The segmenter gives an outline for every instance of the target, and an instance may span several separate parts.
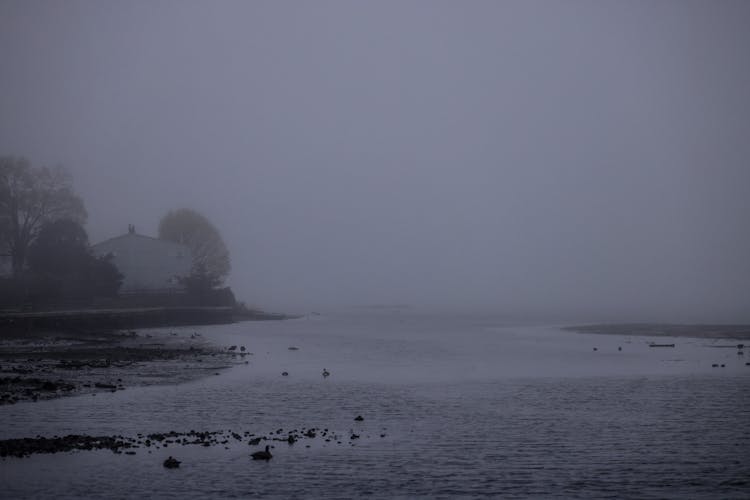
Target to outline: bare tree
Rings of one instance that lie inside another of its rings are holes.
[[[24,158],[6,156],[0,158],[0,254],[10,257],[14,276],[18,276],[24,269],[29,246],[34,242],[42,226],[46,223],[65,218],[81,223],[85,222],[87,215],[83,202],[74,192],[72,186],[72,176],[63,168],[34,167]]]
[[[206,275],[216,284],[220,284],[229,274],[231,266],[229,253],[219,232],[208,219],[194,210],[186,209],[180,209],[175,211],[171,211],[161,219],[159,226],[159,238],[184,244],[190,248],[193,258],[193,275]]]

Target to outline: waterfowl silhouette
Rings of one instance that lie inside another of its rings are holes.
[[[171,456],[170,456],[163,462],[163,466],[167,468],[178,468],[181,462],[177,460]]]
[[[328,370],[324,368],[322,374],[323,377],[327,377],[331,374],[327,371]]]
[[[267,445],[266,444],[265,451],[260,451],[254,452],[251,456],[253,460],[269,460],[273,457],[269,450],[269,446]]]

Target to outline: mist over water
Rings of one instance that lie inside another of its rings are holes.
[[[750,239],[747,222],[750,211],[750,64],[746,54],[750,8],[746,2],[471,2],[298,2],[45,2],[5,1],[0,4],[0,154],[25,155],[35,164],[65,164],[75,175],[75,185],[88,207],[91,242],[122,234],[131,223],[143,234],[155,235],[159,218],[172,208],[191,207],[206,215],[220,230],[232,255],[233,272],[229,281],[239,298],[259,307],[301,311],[375,304],[409,304],[434,310],[498,312],[530,318],[736,322],[750,320]]]
[[[249,453],[260,447],[231,439],[224,445],[209,447],[173,443],[165,448],[140,446],[132,456],[95,451],[33,457],[0,461],[0,471],[7,478],[4,493],[14,497],[147,496],[190,498],[246,496],[351,498],[369,495],[378,498],[471,496],[597,498],[604,496],[647,498],[746,498],[748,493],[748,435],[743,430],[750,412],[747,391],[750,369],[722,340],[577,334],[546,326],[514,326],[499,318],[436,317],[386,314],[317,316],[292,321],[243,323],[199,328],[204,337],[220,345],[248,345],[250,363],[186,385],[144,388],[0,407],[4,423],[0,438],[74,434],[134,436],[140,433],[228,430],[272,437],[279,428],[283,439],[293,428],[325,428],[339,436],[329,442],[321,435],[289,445],[283,440],[270,442],[274,458],[267,464],[250,460]],[[177,471],[165,470],[160,463],[170,454],[184,462]],[[673,349],[653,349],[648,341],[676,342]],[[181,328],[177,335],[189,337],[195,328]],[[320,376],[323,367],[332,373],[327,379]]]
[[[27,157],[32,166],[65,165],[89,216],[85,228],[92,244],[127,233],[156,236],[162,216],[181,207],[201,232],[190,243],[220,257],[234,296],[250,307],[102,311],[101,306],[236,305],[229,290],[208,291],[224,275],[196,264],[187,280],[169,279],[169,294],[96,298],[66,324],[76,332],[18,332],[20,323],[63,321],[70,312],[29,311],[26,285],[14,285],[19,313],[3,313],[0,336],[0,498],[114,498],[456,498],[750,498],[750,364],[745,353],[750,315],[750,1],[698,1],[340,1],[132,0],[128,2],[0,0],[0,158]],[[282,318],[254,310],[295,314],[295,319],[133,331],[98,331],[94,325],[176,318]],[[108,436],[111,451],[57,451],[93,436]],[[80,246],[80,270],[96,269],[79,226]],[[216,437],[189,445],[168,432]],[[252,460],[250,453],[271,444],[274,460]],[[627,323],[593,327],[580,334],[560,327],[597,323]],[[172,454],[183,463],[174,470],[162,465]],[[178,228],[171,239],[187,244]]]

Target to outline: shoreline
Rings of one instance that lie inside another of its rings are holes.
[[[579,333],[613,335],[667,337],[680,337],[710,339],[721,339],[750,340],[750,325],[721,325],[699,324],[671,324],[649,323],[624,323],[622,324],[599,324],[570,326],[562,327],[562,330]]]
[[[281,320],[294,318],[283,314],[254,311],[233,307],[152,307],[130,308],[90,308],[66,310],[22,311],[0,311],[0,339],[8,334],[26,334],[39,330],[47,330],[56,332],[67,331],[115,330],[158,327],[185,326],[232,323],[237,321],[264,320]]]
[[[379,434],[381,440],[387,436],[384,429],[367,433],[363,433],[364,425],[358,425],[356,434],[351,428],[348,432],[337,432],[332,429],[316,427],[304,427],[289,429],[278,429],[259,433],[246,430],[209,430],[171,431],[151,433],[140,433],[136,436],[111,435],[99,436],[76,434],[46,437],[0,439],[0,460],[16,458],[25,458],[35,454],[46,454],[90,450],[109,450],[115,454],[135,455],[140,451],[147,454],[166,448],[174,449],[180,446],[223,447],[229,450],[229,444],[253,447],[268,445],[272,448],[281,443],[291,446],[298,442],[327,443],[353,446],[353,442],[372,440]],[[311,444],[304,444],[305,448],[310,448]]]
[[[5,332],[0,333],[0,405],[53,399],[61,397],[112,392],[138,386],[178,384],[218,374],[219,371],[240,363],[247,363],[246,357],[253,354],[244,350],[236,352],[221,348],[205,340],[200,333],[183,331],[177,333],[166,329],[140,332],[134,330],[84,331],[72,332],[35,330],[27,333]]]

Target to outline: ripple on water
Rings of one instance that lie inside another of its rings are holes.
[[[106,497],[158,496],[162,498],[250,497],[304,497],[349,498],[367,496],[396,498],[480,496],[529,497],[746,498],[750,496],[750,434],[745,431],[750,418],[749,378],[685,375],[554,378],[505,378],[434,383],[377,383],[340,380],[336,373],[325,383],[319,378],[268,376],[254,372],[250,369],[175,387],[155,387],[2,408],[2,438],[73,433],[128,435],[176,430],[229,430],[262,434],[278,429],[327,428],[344,438],[341,445],[318,437],[291,445],[276,441],[270,463],[251,462],[248,454],[256,449],[244,443],[212,447],[170,446],[167,450],[139,451],[135,457],[99,452],[65,454],[65,459],[50,455],[0,461],[5,496]],[[180,469],[166,470],[160,465],[169,453],[183,461]],[[293,340],[301,349],[292,355],[304,355],[307,345],[300,339]],[[291,340],[278,340],[286,356]],[[349,441],[351,431],[363,437]],[[353,417],[362,414],[365,421],[355,422]]]

